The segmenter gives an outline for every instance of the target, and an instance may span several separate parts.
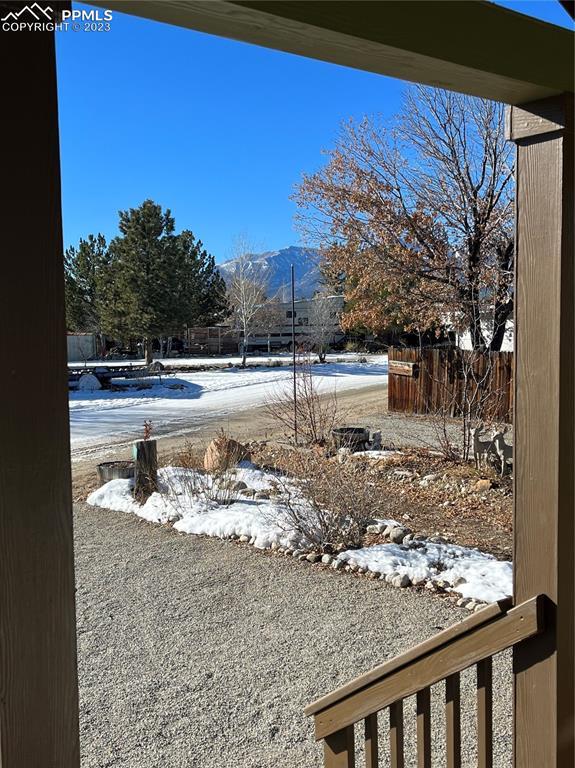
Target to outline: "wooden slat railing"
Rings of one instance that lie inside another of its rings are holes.
[[[404,768],[404,733],[403,700],[412,695],[416,695],[418,768],[431,768],[432,721],[431,716],[431,686],[445,680],[445,752],[447,768],[461,768],[460,672],[475,665],[477,672],[477,751],[479,768],[492,768],[492,656],[543,631],[543,596],[538,596],[516,607],[508,600],[493,604],[403,654],[377,667],[309,705],[304,713],[314,717],[316,740],[324,739],[324,768],[355,768],[354,724],[365,720],[365,764],[367,768],[377,768],[381,749],[378,743],[378,712],[389,707],[389,760],[392,768]]]

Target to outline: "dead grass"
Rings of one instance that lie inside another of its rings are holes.
[[[464,546],[476,547],[508,560],[512,553],[512,479],[508,476],[501,479],[491,468],[478,472],[472,463],[452,463],[426,449],[405,449],[399,456],[383,461],[372,461],[359,457],[349,458],[346,463],[340,464],[320,448],[307,452],[315,457],[316,466],[326,473],[327,482],[343,488],[353,488],[349,498],[359,491],[366,504],[370,517],[393,518],[411,528],[414,532],[432,536],[438,535]],[[263,442],[250,445],[255,461],[269,468],[287,472],[294,471],[294,450]],[[490,487],[486,490],[476,490],[476,484],[479,479],[490,480]],[[364,537],[365,544],[379,543],[378,537]],[[412,474],[408,478],[399,476],[396,470],[406,470]],[[421,485],[422,479],[435,474],[435,479]]]

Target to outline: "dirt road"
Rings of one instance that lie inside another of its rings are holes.
[[[188,441],[192,441],[200,446],[206,446],[219,430],[223,429],[230,435],[242,442],[253,440],[279,439],[285,436],[285,429],[273,421],[266,413],[264,407],[255,407],[229,415],[225,418],[206,415],[200,422],[196,419],[189,430],[183,429],[176,435],[157,436],[160,462],[164,462]],[[338,396],[338,406],[341,410],[341,421],[349,423],[356,423],[379,430],[383,418],[387,412],[387,383],[358,389],[343,390]],[[78,501],[85,500],[87,493],[97,486],[96,464],[102,461],[122,460],[131,458],[132,441],[110,444],[106,449],[99,446],[93,453],[84,449],[81,454],[72,455],[72,464],[74,499]]]

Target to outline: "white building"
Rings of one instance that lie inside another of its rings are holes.
[[[344,304],[344,298],[340,295],[332,295],[294,301],[295,336],[299,344],[307,337],[312,341],[321,336],[325,339],[326,344],[332,345],[342,341],[345,335],[341,328],[340,319]],[[292,339],[292,302],[279,302],[271,306],[274,317],[269,328],[263,328],[250,337],[248,345],[250,349],[259,348],[270,350],[289,347]]]

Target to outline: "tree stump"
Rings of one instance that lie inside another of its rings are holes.
[[[157,446],[155,440],[142,440],[133,444],[133,456],[135,463],[134,498],[141,504],[144,504],[152,493],[158,490],[157,477]]]

